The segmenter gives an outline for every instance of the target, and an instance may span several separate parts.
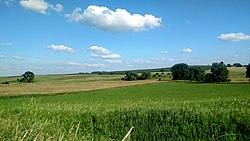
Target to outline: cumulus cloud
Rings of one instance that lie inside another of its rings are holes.
[[[55,11],[57,12],[61,12],[63,10],[63,6],[60,4],[52,5],[47,2],[43,0],[20,0],[20,5],[25,8],[31,10],[35,11],[42,14],[49,14],[48,11],[49,7],[50,8]]]
[[[62,45],[55,45],[51,44],[53,45],[49,45],[47,48],[57,52],[61,52],[64,51],[70,53],[76,53],[76,51],[72,48]]]
[[[109,50],[105,48],[97,46],[91,46],[91,47],[87,49],[91,52],[93,53],[90,55],[90,56],[94,58],[110,59],[114,59],[122,57],[118,54],[115,54],[113,53]]]
[[[11,59],[18,60],[22,60],[23,58],[19,56],[12,56],[0,55],[0,59]]]
[[[4,43],[0,43],[0,46],[10,46],[14,45],[10,42],[6,42]]]
[[[48,3],[43,0],[21,0],[20,3],[21,6],[27,9],[29,9],[43,14],[47,14],[46,10],[48,9],[49,5],[49,3]]]
[[[182,49],[182,52],[185,53],[191,53],[192,51],[192,50],[188,48],[186,48]]]
[[[231,33],[227,34],[222,34],[219,36],[218,37],[220,40],[225,41],[239,41],[246,40],[250,40],[250,35],[247,35],[243,33]]]
[[[157,18],[154,16],[150,14],[141,15],[139,14],[132,14],[128,12],[124,9],[117,9],[114,11],[111,10],[106,7],[101,6],[90,5],[88,8],[83,11],[80,7],[76,8],[71,14],[65,14],[65,16],[68,20],[69,21],[82,23],[102,30],[108,32],[114,33],[128,31],[137,31],[135,32],[148,30],[150,29],[161,26],[161,18]]]

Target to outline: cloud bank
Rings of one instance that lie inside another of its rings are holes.
[[[141,15],[139,14],[132,14],[128,12],[124,9],[117,9],[114,11],[111,10],[106,7],[101,6],[89,5],[88,8],[83,11],[80,7],[76,8],[71,14],[65,14],[65,16],[68,20],[73,22],[82,23],[96,28],[104,31],[114,33],[128,31],[136,31],[134,32],[145,31],[157,27],[161,26],[161,18],[157,18],[154,16],[150,14]]]
[[[245,40],[250,40],[250,35],[247,35],[243,33],[231,33],[227,34],[222,34],[219,36],[218,37],[220,40],[225,41],[235,41],[233,42]]]
[[[12,56],[0,55],[0,59],[11,59],[18,60],[22,60],[23,58],[19,56]]]

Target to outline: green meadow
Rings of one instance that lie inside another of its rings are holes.
[[[195,83],[184,81],[162,81],[150,80],[150,83],[121,86],[73,92],[66,92],[54,94],[39,94],[3,96],[0,97],[0,140],[73,140],[122,140],[131,128],[131,131],[124,140],[146,140],[150,141],[155,140],[213,140],[250,140],[250,85],[242,76],[239,70],[230,71],[231,80],[238,80],[234,82],[218,84],[214,83]],[[71,83],[72,79],[86,81],[87,78],[93,81],[104,83],[117,82],[121,81],[116,75],[108,77],[104,80],[101,76],[93,75],[79,78],[75,75],[64,79],[63,85]],[[10,84],[9,87],[18,85],[22,84]],[[34,84],[40,83],[38,78]],[[55,78],[49,80],[53,83]],[[90,84],[88,83],[79,83],[77,84]]]

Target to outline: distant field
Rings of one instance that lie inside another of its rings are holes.
[[[124,81],[120,80],[124,75],[117,74],[113,75],[105,74],[100,75],[96,74],[85,74],[63,75],[39,75],[35,77],[35,82],[30,84],[20,83],[19,84],[16,80],[21,77],[0,77],[0,82],[4,82],[7,81],[11,83],[7,85],[0,84],[0,96],[22,95],[33,94],[52,94],[70,92],[75,92],[93,90],[109,88],[135,85],[160,82],[158,80],[160,77],[164,81],[171,81],[171,73],[168,68],[164,68],[164,74],[161,74],[161,69],[151,69],[152,73],[151,72],[152,76],[157,73],[160,75],[151,78],[151,80],[139,81],[130,81],[132,82]],[[229,67],[229,77],[232,83],[244,83],[249,81],[245,76],[245,67]],[[208,66],[201,67],[205,70],[208,69]]]
[[[229,75],[229,79],[230,78],[232,82],[248,82],[248,78],[246,78],[246,68],[244,67],[228,67],[229,73],[230,71]]]
[[[7,85],[1,84],[0,85],[0,96],[20,95],[35,94],[53,94],[58,93],[73,92],[84,91],[102,89],[115,87],[128,86],[142,84],[152,83],[157,82],[156,80],[134,81],[130,82],[126,81],[122,81],[121,79],[124,75],[108,75],[86,74],[80,74],[78,75],[52,75],[36,76],[35,79],[34,83],[18,83],[16,80],[21,77],[2,77],[0,78],[0,82],[2,82],[7,81],[11,83]]]

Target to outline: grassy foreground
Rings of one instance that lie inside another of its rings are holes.
[[[8,98],[0,100],[0,140],[114,140],[122,140],[130,128],[134,127],[129,137],[132,140],[224,140],[250,140],[250,84],[202,84],[180,83],[159,83],[157,84],[150,84],[84,92],[77,92],[54,96],[41,96],[21,98]]]

